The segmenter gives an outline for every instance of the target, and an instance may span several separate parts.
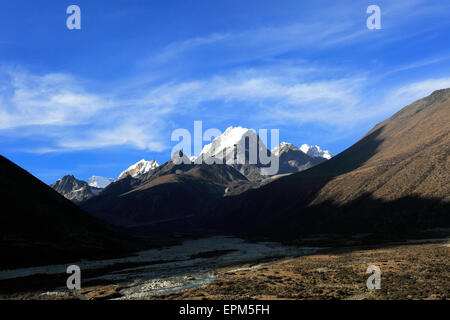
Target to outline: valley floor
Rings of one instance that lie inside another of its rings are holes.
[[[208,250],[193,254],[189,251],[186,260],[180,259],[176,262],[157,262],[139,267],[122,265],[115,271],[99,270],[99,274],[92,274],[90,279],[81,290],[70,292],[63,288],[56,290],[32,290],[6,294],[0,294],[0,299],[198,299],[357,299],[450,299],[450,239],[390,244],[386,244],[381,247],[351,247],[323,249],[314,254],[311,249],[299,248],[299,252],[290,247],[281,247],[272,243],[259,244],[245,243],[235,238],[229,238],[226,246],[222,237],[221,238],[200,239]],[[379,266],[381,271],[381,289],[369,291],[365,283],[370,275],[365,273],[369,265]],[[276,261],[269,261],[276,257],[275,252],[280,251],[286,257]],[[290,254],[301,255],[295,258],[287,258]],[[3,285],[15,286],[14,282],[8,284],[3,281]],[[187,242],[188,247],[199,243]],[[162,270],[166,270],[165,274],[160,274]]]
[[[252,269],[243,268],[237,271],[221,270],[216,280],[207,286],[157,298],[162,299],[337,299],[350,300],[373,299],[450,299],[450,241],[436,243],[405,245],[397,245],[376,249],[359,249],[351,248],[335,249],[318,254],[299,257]],[[369,276],[366,272],[368,265],[378,265],[381,270],[381,289],[369,291],[366,286],[366,282]]]

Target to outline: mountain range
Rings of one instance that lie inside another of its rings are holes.
[[[189,165],[175,168],[174,164],[161,166],[154,160],[148,161],[143,159],[132,165],[118,176],[117,180],[95,176],[86,181],[76,179],[73,175],[66,175],[50,186],[71,201],[79,204],[99,194],[112,183],[117,183],[110,189],[115,189],[117,184],[123,187],[129,181],[128,191],[137,186],[162,175],[173,173],[177,170],[185,171],[192,168],[189,164],[201,164],[211,157],[222,158],[228,153],[234,151],[236,145],[245,144],[245,139],[249,136],[257,142],[261,152],[270,153],[254,131],[240,127],[229,127],[223,134],[215,138],[212,142],[204,147],[198,157],[185,158],[183,162]],[[306,144],[301,147],[305,150],[283,142],[272,151],[279,158],[280,168],[278,174],[294,173],[311,167],[325,161],[333,155],[328,151],[323,151],[317,146],[310,147]],[[230,191],[227,196],[237,191],[242,192],[249,188],[254,188],[267,182],[266,177],[261,174],[261,166],[258,162],[254,164],[246,163],[244,158],[242,162],[230,165],[253,183],[230,185]],[[248,146],[242,158],[248,157]],[[125,181],[119,183],[120,179]],[[238,159],[242,160],[239,154]]]
[[[307,170],[280,178],[255,190],[251,190],[236,196],[224,198],[208,211],[208,228],[229,232],[237,232],[246,233],[250,230],[260,230],[262,234],[293,234],[343,232],[383,232],[400,233],[407,230],[422,230],[442,226],[450,226],[449,204],[450,198],[450,164],[449,160],[450,148],[450,89],[436,91],[428,96],[409,105],[376,126],[354,145],[327,161]]]
[[[247,234],[252,233],[294,235],[306,233],[354,232],[380,232],[430,228],[449,224],[448,210],[449,196],[449,124],[450,89],[438,91],[404,108],[388,119],[377,125],[355,144],[336,156],[316,146],[304,145],[300,148],[284,142],[270,152],[253,131],[239,127],[231,127],[205,147],[193,163],[187,159],[184,164],[176,165],[172,160],[138,177],[128,177],[113,183],[103,190],[99,195],[81,203],[82,208],[97,217],[116,225],[143,229],[147,232],[160,232],[206,230],[218,232]],[[247,138],[257,140],[259,150],[278,157],[280,165],[279,175],[268,177],[260,175],[262,165],[248,163]],[[212,157],[223,158],[236,150],[236,145],[245,144],[242,155],[245,161],[238,164],[201,166],[201,161]]]
[[[142,160],[120,175],[118,180],[110,184],[95,197],[90,197],[80,204],[82,208],[97,217],[117,226],[138,229],[153,227],[157,232],[162,230],[161,224],[177,221],[184,221],[188,217],[199,216],[210,206],[222,198],[238,194],[250,189],[257,188],[272,181],[282,175],[303,170],[327,160],[319,155],[314,157],[309,156],[297,148],[287,150],[283,147],[279,151],[280,167],[279,175],[274,177],[265,177],[260,173],[262,166],[257,162],[253,164],[248,163],[248,143],[242,155],[236,155],[241,163],[228,165],[224,164],[206,164],[210,158],[222,159],[235,150],[237,145],[246,143],[245,139],[249,136],[256,141],[261,151],[270,154],[270,152],[253,131],[242,127],[229,127],[223,134],[215,138],[212,143],[205,146],[199,156],[191,160],[181,152],[175,154],[172,159],[160,166],[154,161],[150,162]],[[178,164],[181,158],[183,163]]]
[[[52,186],[79,202],[78,206],[4,157],[0,157],[0,191],[2,207],[0,222],[2,258],[0,268],[23,266],[69,261],[81,258],[98,258],[130,252],[142,247],[142,242],[114,229],[110,224],[141,234],[153,235],[159,232],[172,235],[177,232],[204,234],[230,233],[244,235],[257,235],[300,238],[312,234],[343,234],[380,233],[386,239],[400,233],[450,227],[450,129],[450,89],[437,90],[429,96],[412,103],[376,126],[352,146],[327,161],[328,153],[316,147],[296,147],[285,142],[271,151],[263,150],[280,158],[280,171],[286,173],[260,179],[255,174],[262,166],[245,162],[239,166],[219,164],[210,165],[192,162],[180,151],[164,164],[138,162],[125,175],[113,182],[97,178],[86,182],[67,175]],[[242,142],[246,130],[230,128],[227,134],[204,150],[202,157],[219,156],[235,150],[234,146]],[[86,190],[94,195],[86,198],[80,190]],[[175,159],[184,159],[183,163],[177,165]],[[248,155],[245,147],[244,156]]]
[[[77,204],[79,204],[97,195],[110,184],[116,181],[112,178],[107,178],[99,176],[92,176],[88,181],[78,180],[72,175],[66,175],[51,185],[52,188],[68,199]],[[155,160],[149,161],[143,159],[131,166],[120,174],[117,180],[123,179],[129,176],[135,178],[145,174],[159,166]]]

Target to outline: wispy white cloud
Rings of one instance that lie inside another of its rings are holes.
[[[385,77],[392,74],[396,73],[410,70],[419,68],[424,67],[442,62],[450,59],[450,56],[442,56],[440,57],[432,57],[427,59],[416,61],[412,63],[396,67],[382,74],[380,77]]]
[[[418,30],[410,25],[421,23],[421,19],[433,16],[443,16],[443,20],[447,20],[444,13],[450,9],[450,5],[445,3],[438,4],[425,0],[413,0],[411,1],[381,1],[382,21],[383,30],[378,31],[368,30],[365,25],[366,7],[364,2],[356,4],[352,2],[335,4],[330,4],[316,11],[301,23],[291,23],[259,27],[241,30],[228,30],[221,33],[213,32],[209,34],[203,34],[179,41],[169,43],[155,52],[150,53],[144,64],[158,68],[164,65],[169,67],[173,64],[182,66],[184,60],[195,60],[197,56],[212,51],[206,55],[207,60],[201,63],[228,64],[253,60],[267,59],[272,57],[290,52],[301,52],[305,50],[317,52],[339,46],[362,44],[366,46],[375,46],[379,47],[432,33],[437,25],[428,23]],[[438,21],[440,26],[449,21]]]
[[[168,133],[180,117],[196,115],[200,118],[232,119],[237,125],[243,116],[251,117],[255,123],[285,126],[312,123],[321,125],[341,132],[365,122],[385,116],[437,89],[450,87],[450,78],[400,80],[386,89],[379,82],[390,74],[441,63],[449,58],[444,55],[405,61],[404,65],[390,65],[380,70],[362,70],[352,65],[329,66],[320,53],[313,63],[300,54],[309,51],[314,54],[333,47],[377,39],[372,46],[380,46],[384,43],[402,40],[433,29],[433,25],[411,33],[393,32],[392,25],[407,26],[411,19],[405,10],[422,8],[426,14],[434,13],[425,1],[415,0],[408,7],[392,4],[382,6],[384,30],[377,34],[364,29],[364,19],[347,19],[354,14],[327,13],[327,21],[311,17],[310,22],[261,27],[252,29],[208,34],[172,43],[151,55],[150,63],[163,70],[172,63],[192,55],[196,68],[211,62],[213,67],[199,76],[194,73],[169,78],[167,72],[161,77],[145,68],[132,79],[124,79],[115,87],[103,92],[95,91],[96,84],[69,74],[51,73],[38,75],[16,69],[0,69],[0,134],[18,137],[40,137],[49,143],[37,145],[32,151],[41,153],[127,146],[143,150],[162,151],[170,149]],[[222,62],[231,64],[230,68],[222,68]],[[375,92],[369,98],[367,92],[373,88]],[[254,59],[257,63],[240,63]],[[288,52],[297,54],[279,57]],[[104,83],[101,87],[108,87],[112,83]],[[205,55],[209,60],[201,61]],[[364,10],[357,15],[365,15]]]
[[[82,86],[80,81],[67,74],[46,74],[37,76],[23,71],[13,71],[9,70],[3,75],[2,88],[0,95],[0,132],[17,137],[40,137],[49,140],[48,146],[38,146],[28,150],[34,152],[41,153],[91,149],[125,145],[129,145],[139,149],[161,151],[168,147],[161,144],[161,133],[164,129],[163,112],[156,110],[149,105],[140,104],[135,101],[117,98],[114,94],[93,93]]]
[[[5,129],[24,126],[41,125],[56,125],[61,126],[85,123],[94,115],[99,112],[109,108],[114,107],[114,103],[108,98],[86,92],[73,77],[65,74],[48,74],[41,76],[31,75],[25,72],[9,71],[7,74],[8,82],[1,100],[0,119],[0,129]]]
[[[427,79],[423,80],[414,82],[400,87],[396,89],[392,92],[386,97],[386,101],[388,101],[392,104],[399,106],[404,106],[426,96],[430,94],[436,90],[450,88],[450,77],[443,78]]]
[[[159,152],[168,149],[168,146],[162,143],[161,134],[161,128],[158,128],[158,120],[140,121],[134,120],[104,129],[98,128],[94,128],[83,133],[66,137],[61,137],[56,139],[54,151],[72,150],[73,151],[112,147],[115,146],[132,146],[138,149],[154,151]]]
[[[119,94],[106,96],[102,94],[90,92],[71,76],[59,74],[37,76],[24,73],[12,75],[8,87],[4,82],[0,94],[0,132],[12,134],[17,137],[38,136],[48,140],[47,146],[40,145],[28,151],[40,153],[72,151],[123,146],[131,146],[140,150],[161,151],[168,150],[170,146],[167,140],[168,122],[183,114],[200,114],[204,104],[216,105],[202,117],[215,117],[234,116],[236,121],[244,114],[251,114],[252,119],[265,124],[286,126],[312,123],[326,126],[341,132],[358,124],[388,114],[413,101],[429,94],[436,89],[450,87],[450,77],[418,81],[392,89],[376,101],[368,99],[363,92],[371,83],[364,75],[354,75],[350,77],[322,77],[322,67],[307,66],[296,71],[290,65],[280,65],[280,68],[256,69],[246,69],[186,82],[169,82],[139,90],[140,94],[129,98],[120,98]]]
[[[450,88],[450,78],[444,76],[443,78],[419,79],[409,83],[397,86],[387,91],[383,94],[378,95],[377,100],[367,100],[361,99],[361,103],[355,113],[355,123],[358,123],[358,119],[362,124],[365,121],[375,123],[384,120],[402,108],[416,101],[429,95],[436,90]]]
[[[180,55],[186,52],[202,46],[220,43],[233,37],[231,34],[224,33],[222,34],[218,33],[214,33],[204,37],[197,37],[181,41],[171,43],[153,57],[152,56],[152,61],[156,63],[161,63],[176,58]]]
[[[143,99],[147,103],[155,106],[168,107],[178,113],[191,112],[208,103],[215,105],[214,109],[209,111],[208,117],[224,117],[238,109],[242,113],[251,113],[252,119],[275,123],[297,123],[318,122],[332,124],[336,126],[345,126],[350,121],[356,121],[354,110],[359,101],[360,90],[365,82],[365,78],[358,76],[346,78],[312,80],[307,78],[312,74],[318,74],[322,72],[321,68],[308,68],[303,72],[294,70],[290,67],[281,66],[263,70],[243,70],[192,81],[165,84],[152,89]]]
[[[323,46],[327,43],[331,43],[331,40],[337,37],[343,38],[352,36],[354,32],[353,23],[340,21],[336,22],[328,22],[299,23],[251,29],[233,32],[219,33],[213,33],[184,40],[170,43],[165,47],[153,54],[147,59],[145,64],[156,66],[163,64],[168,64],[195,53],[210,49],[220,52],[220,59],[227,58],[221,63],[235,63],[241,61],[255,60],[275,56],[290,51]],[[218,63],[214,58],[215,54],[213,52],[208,58],[213,60]]]

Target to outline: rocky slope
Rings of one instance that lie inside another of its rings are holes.
[[[66,198],[78,204],[99,194],[102,188],[93,187],[88,184],[88,182],[76,179],[73,175],[67,175],[55,182],[51,187]]]

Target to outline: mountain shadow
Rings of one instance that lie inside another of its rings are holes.
[[[108,257],[131,253],[141,247],[141,243],[137,240],[119,232],[88,214],[54,190],[33,176],[4,157],[0,156],[0,197],[2,205],[2,210],[0,214],[0,248],[2,255],[0,262],[0,269],[6,268],[32,266],[75,261],[82,258],[86,259]]]
[[[304,208],[298,212],[275,217],[270,217],[260,222],[253,222],[256,231],[252,234],[278,238],[285,238],[296,237],[300,235],[323,234],[330,234],[335,233],[352,235],[356,233],[366,233],[375,234],[380,233],[387,234],[389,239],[393,240],[405,233],[412,233],[437,228],[450,226],[450,203],[434,198],[426,199],[416,196],[409,196],[389,201],[374,198],[371,194],[367,193],[343,205],[338,205],[329,200],[317,205]],[[244,235],[248,233],[245,222],[241,228],[231,228],[235,233]]]

